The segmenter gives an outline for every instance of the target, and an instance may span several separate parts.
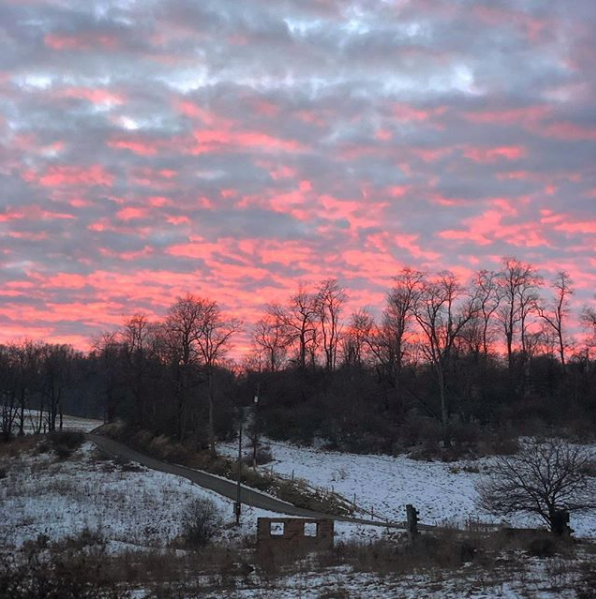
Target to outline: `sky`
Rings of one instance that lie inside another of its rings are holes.
[[[192,293],[216,300],[225,312],[254,323],[269,302],[285,300],[299,286],[335,276],[350,292],[349,309],[381,308],[392,279],[404,265],[427,270],[451,269],[465,281],[475,270],[500,268],[501,256],[514,256],[535,265],[547,279],[566,269],[574,279],[576,307],[593,300],[596,279],[596,4],[592,0],[175,0],[2,0],[0,7],[0,342],[31,337],[86,348],[98,332],[115,328],[136,311],[159,319],[180,295]]]

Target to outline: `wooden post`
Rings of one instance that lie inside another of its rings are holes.
[[[407,529],[407,533],[410,540],[414,540],[419,534],[418,529],[418,512],[412,504],[407,504],[406,507],[407,520],[406,525]]]

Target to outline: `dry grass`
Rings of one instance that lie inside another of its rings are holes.
[[[24,454],[32,453],[37,447],[44,436],[42,435],[27,435],[19,437],[13,437],[8,441],[0,442],[0,460],[7,458],[14,458]]]
[[[106,541],[96,532],[84,531],[77,536],[54,543],[42,536],[24,548],[20,563],[12,562],[8,567],[16,570],[22,580],[54,576],[68,587],[78,589],[81,597],[128,597],[128,591],[143,589],[139,597],[161,599],[186,596],[234,597],[241,588],[252,588],[254,597],[272,597],[289,584],[307,590],[313,578],[335,582],[329,587],[322,586],[319,596],[324,599],[340,599],[353,596],[342,584],[347,578],[408,585],[415,581],[424,596],[450,586],[492,589],[514,582],[518,589],[536,589],[538,584],[556,597],[573,589],[579,599],[591,599],[596,589],[596,578],[591,566],[596,547],[586,543],[557,543],[555,556],[536,561],[528,556],[528,546],[538,533],[512,535],[507,531],[487,534],[465,531],[445,530],[435,534],[425,534],[412,544],[403,534],[370,543],[358,542],[340,543],[331,551],[303,556],[280,555],[276,560],[260,560],[252,547],[241,548],[222,545],[191,551],[172,547],[109,555],[106,551]],[[7,571],[7,561],[0,568],[0,586]],[[81,589],[93,590],[94,594],[84,594]]]

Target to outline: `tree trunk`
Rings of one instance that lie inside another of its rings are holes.
[[[215,439],[214,422],[214,390],[213,371],[211,367],[209,367],[208,372],[209,401],[209,442],[210,452],[213,457],[217,456],[216,455]]]
[[[451,447],[451,442],[448,424],[448,412],[445,389],[445,377],[442,365],[437,365],[437,371],[439,386],[441,406],[441,417],[443,432],[443,439],[444,447],[447,448]]]

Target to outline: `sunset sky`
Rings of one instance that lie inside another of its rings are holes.
[[[512,255],[536,265],[547,279],[564,268],[576,284],[575,307],[592,300],[596,287],[596,0],[104,0],[2,0],[0,7],[0,342],[28,337],[72,343],[83,350],[100,330],[113,329],[135,310],[160,318],[177,297],[189,292],[217,300],[223,309],[251,323],[270,301],[285,299],[298,285],[336,276],[350,291],[350,308],[381,307],[392,277],[405,265],[432,270],[448,268],[466,279],[477,269],[499,269],[501,256]]]

